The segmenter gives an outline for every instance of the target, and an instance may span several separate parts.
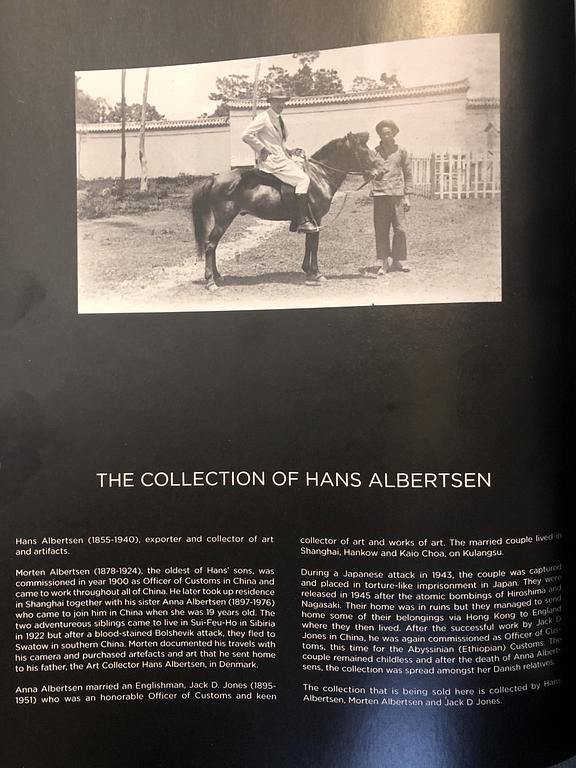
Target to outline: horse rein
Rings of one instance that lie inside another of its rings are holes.
[[[313,162],[329,170],[340,173],[343,173],[347,175],[364,175],[364,172],[360,171],[356,172],[342,169],[338,169],[328,165],[314,158],[305,158],[306,162]],[[344,195],[344,199],[338,212],[334,218],[326,225],[318,227],[319,232],[334,225],[334,224],[343,211],[347,201],[348,194],[347,191]],[[369,178],[359,187],[355,190],[355,192],[359,191],[369,183],[373,179]]]
[[[365,172],[361,171],[348,171],[341,169],[335,168],[324,163],[314,158],[305,158],[306,162],[312,161],[317,164],[332,171],[340,173],[344,173],[347,175],[360,175],[364,176]],[[372,180],[369,178],[359,187],[354,191],[359,191],[369,183]],[[355,159],[358,160],[355,148],[354,153]]]
[[[342,169],[337,169],[330,166],[315,159],[311,158],[306,162],[314,161],[313,162],[326,168],[333,171],[341,173],[346,173],[346,175],[364,175],[364,172],[345,171]],[[356,189],[353,191],[359,191],[372,181],[372,178],[369,178]]]
[[[314,158],[307,158],[307,162],[312,162],[330,170],[340,173],[343,173],[347,175],[363,175],[363,172],[359,171],[351,171],[343,169],[339,169],[328,165]]]

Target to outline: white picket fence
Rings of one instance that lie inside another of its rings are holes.
[[[442,153],[434,153],[426,157],[411,156],[411,164],[413,176],[413,189],[415,194],[434,199],[461,199],[496,198],[500,193],[500,158],[498,153],[484,152],[448,152]]]

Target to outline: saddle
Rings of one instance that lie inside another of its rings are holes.
[[[241,179],[241,183],[247,188],[253,188],[259,185],[270,186],[280,192],[283,203],[290,206],[295,206],[295,188],[291,185],[286,184],[271,174],[256,168],[253,168],[240,171]]]
[[[281,196],[281,200],[283,204],[291,214],[291,218],[289,230],[295,233],[298,229],[298,211],[294,186],[286,184],[271,174],[256,168],[245,169],[240,171],[240,182],[245,188],[250,189],[260,185],[270,186],[278,191]]]

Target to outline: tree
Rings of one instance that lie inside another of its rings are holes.
[[[121,122],[121,102],[117,102],[112,108],[105,99],[101,97],[94,98],[82,91],[77,85],[81,77],[76,77],[76,121],[80,123],[115,122]],[[141,121],[142,105],[135,103],[131,105],[125,104],[125,115],[127,121]],[[146,121],[162,120],[165,116],[158,112],[155,106],[146,103],[146,110],[145,117]]]
[[[258,94],[259,81],[260,77],[261,63],[261,58],[258,58],[256,66],[254,79],[252,89],[252,120],[256,117],[257,112]],[[256,150],[254,151],[255,159],[255,165],[258,161],[258,154]]]
[[[311,95],[314,91],[314,80],[311,68],[308,63],[304,63],[292,77],[290,83],[292,95],[297,96],[304,96]]]
[[[401,87],[401,85],[397,78],[396,74],[389,75],[385,72],[381,74],[380,79],[381,83],[380,87],[389,88],[394,88]]]
[[[361,76],[355,76],[352,85],[352,91],[357,92],[366,91],[380,88],[383,86],[379,82],[372,78]]]
[[[210,100],[226,102],[232,100],[249,99],[252,91],[253,84],[247,75],[243,74],[230,74],[232,75],[216,78],[216,91],[209,95]]]
[[[147,100],[149,77],[149,68],[146,68],[143,90],[140,127],[139,150],[139,156],[141,167],[140,191],[144,192],[148,190],[148,172],[147,161],[145,151],[145,130],[146,122]]]
[[[76,121],[80,123],[94,123],[103,121],[110,108],[107,102],[102,98],[94,98],[85,93],[78,87],[79,77],[76,77]]]
[[[297,59],[300,61],[301,66],[308,65],[317,59],[320,55],[319,51],[309,51],[307,52],[300,52],[292,54],[292,58]]]
[[[352,90],[356,92],[377,89],[388,89],[402,87],[395,74],[389,75],[385,72],[380,75],[379,81],[369,77],[359,76],[355,77],[352,84]]]
[[[260,81],[258,85],[258,93],[260,98],[266,98],[269,92],[275,88],[280,88],[286,91],[290,91],[291,76],[287,70],[281,67],[275,65],[268,68],[268,72]]]
[[[126,121],[131,122],[140,122],[142,113],[142,104],[138,103],[134,103],[130,105],[125,104],[125,109]],[[121,102],[117,102],[115,106],[109,110],[105,118],[106,122],[121,122]],[[164,115],[160,114],[154,105],[146,104],[146,108],[145,117],[146,121],[158,121],[164,119]]]
[[[227,117],[229,114],[229,109],[227,103],[223,103],[218,105],[213,112],[208,116],[207,113],[203,113],[202,117]]]
[[[314,71],[312,75],[313,79],[313,94],[320,95],[342,93],[344,89],[341,79],[337,71],[333,69],[328,69],[321,68]]]
[[[119,191],[119,197],[122,198],[125,190],[125,175],[126,153],[126,138],[125,134],[126,112],[125,87],[126,77],[126,69],[121,69],[121,95],[120,108],[121,130],[121,169]]]
[[[261,58],[258,58],[256,67],[255,71],[255,75],[252,87],[252,119],[256,116],[257,109],[258,91],[260,74],[261,64]]]
[[[237,100],[246,101],[252,100],[255,88],[259,98],[266,98],[269,92],[275,88],[281,88],[293,96],[324,95],[344,92],[341,78],[336,70],[322,68],[314,69],[309,65],[320,56],[318,51],[305,52],[292,54],[294,58],[299,60],[300,66],[294,74],[290,74],[286,69],[275,65],[269,67],[265,76],[260,78],[256,84],[246,75],[232,74],[225,77],[219,77],[216,81],[216,90],[210,94],[209,99],[220,102],[211,116],[221,116],[229,114],[228,102]]]
[[[220,102],[211,116],[213,117],[226,116],[229,114],[228,102],[236,100],[251,100],[253,91],[254,83],[247,75],[231,74],[232,75],[216,78],[216,90],[208,95],[210,100]]]

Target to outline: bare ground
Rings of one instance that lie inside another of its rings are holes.
[[[365,190],[349,192],[342,212],[343,193],[337,194],[320,239],[319,264],[327,281],[314,287],[307,286],[301,268],[305,237],[288,232],[287,222],[264,222],[248,216],[236,218],[218,248],[218,263],[222,278],[219,290],[212,294],[204,288],[204,265],[196,257],[189,216],[185,210],[166,208],[145,213],[78,222],[79,312],[140,312],[277,308],[455,302],[500,301],[500,233],[498,200],[434,201],[415,197],[407,221],[410,273],[392,273],[380,278],[363,272],[364,267],[374,265],[374,243],[371,202]]]

